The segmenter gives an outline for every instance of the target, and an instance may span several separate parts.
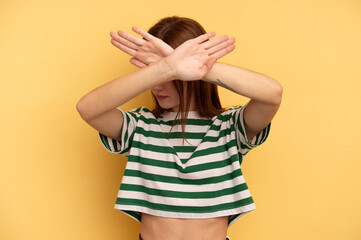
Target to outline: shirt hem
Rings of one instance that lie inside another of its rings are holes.
[[[172,212],[157,210],[139,206],[134,206],[115,204],[114,208],[121,211],[128,216],[140,223],[140,219],[134,217],[130,215],[124,211],[131,211],[141,213],[141,212],[156,216],[172,218],[197,219],[202,219],[218,217],[234,215],[239,215],[229,223],[228,227],[229,227],[245,214],[256,209],[256,207],[254,203],[243,206],[229,210],[225,210],[209,213],[186,213]]]

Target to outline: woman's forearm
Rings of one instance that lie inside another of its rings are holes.
[[[77,109],[84,119],[91,119],[101,115],[125,103],[145,91],[159,84],[173,80],[173,77],[170,71],[163,59],[156,63],[132,73],[122,76],[96,88],[81,98],[77,104]]]
[[[216,84],[234,92],[243,96],[248,97],[257,101],[262,102],[269,104],[278,104],[281,102],[282,92],[282,86],[275,80],[265,75],[248,70],[238,67],[222,63],[215,63],[211,70],[206,74],[203,80]]]

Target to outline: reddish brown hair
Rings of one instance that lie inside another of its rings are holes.
[[[195,104],[200,116],[210,118],[223,112],[224,110],[221,105],[216,85],[202,80],[186,81],[174,80],[173,83],[175,86],[179,95],[180,101],[178,113],[176,115],[176,119],[180,115],[182,126],[183,138],[185,138],[184,131],[186,121],[190,105],[190,97],[194,95]],[[161,39],[174,49],[186,41],[197,37],[206,33],[205,29],[195,20],[188,18],[174,16],[164,18],[158,21],[155,25],[150,28],[148,32],[154,36]],[[158,103],[153,94],[154,101],[156,105],[152,113],[157,117],[165,111]],[[184,99],[184,88],[186,89],[187,99]]]

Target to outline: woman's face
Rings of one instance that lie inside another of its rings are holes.
[[[164,109],[166,109],[172,111],[178,111],[178,107],[180,102],[180,99],[177,91],[172,81],[154,86],[151,90],[157,100],[159,105]]]
[[[177,112],[179,108],[180,100],[177,90],[172,81],[168,82],[158,85],[155,86],[151,89],[159,104],[163,109],[166,109],[170,111]],[[194,99],[194,96],[192,96],[190,103],[189,111],[193,111],[196,110]],[[187,98],[186,85],[183,86],[184,92],[184,100],[186,101]]]

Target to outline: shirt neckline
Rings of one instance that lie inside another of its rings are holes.
[[[165,111],[165,112],[161,114],[164,118],[164,116],[174,117],[176,116],[178,112],[169,111]],[[200,117],[200,115],[198,111],[188,111],[188,118],[191,117]],[[179,113],[178,118],[181,116],[181,113]]]

